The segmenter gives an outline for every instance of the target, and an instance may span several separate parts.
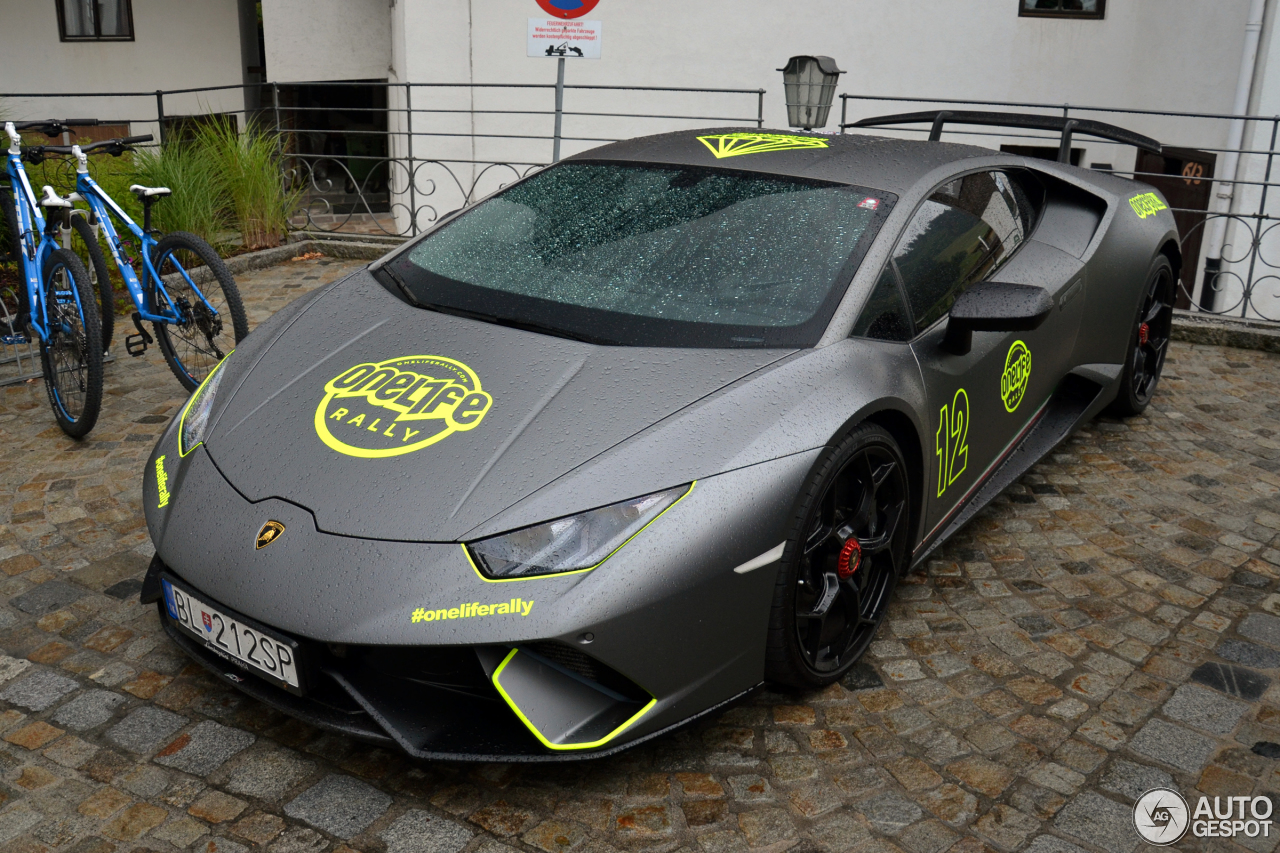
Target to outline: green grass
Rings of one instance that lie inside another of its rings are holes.
[[[161,148],[138,150],[134,156],[134,183],[171,188],[172,194],[156,203],[153,208],[153,226],[167,232],[186,231],[194,233],[221,250],[220,236],[230,226],[230,196],[218,162],[208,148],[194,140],[179,140],[170,142]],[[111,195],[119,201],[119,196],[112,191]]]

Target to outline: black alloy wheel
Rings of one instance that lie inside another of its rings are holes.
[[[766,672],[771,681],[802,688],[827,685],[848,671],[871,642],[886,613],[897,580],[906,567],[910,509],[907,475],[903,457],[891,434],[876,425],[864,425],[855,430],[828,457],[811,480],[800,524],[788,547],[775,596]]]
[[[1132,331],[1122,382],[1116,400],[1110,408],[1110,412],[1121,417],[1136,416],[1144,411],[1153,397],[1163,368],[1171,337],[1176,282],[1172,265],[1166,257],[1162,255],[1156,258],[1149,271],[1143,297]]]

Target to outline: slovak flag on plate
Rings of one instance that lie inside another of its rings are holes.
[[[207,632],[212,632],[212,620],[210,615],[206,612],[202,611],[202,619],[204,627]]]

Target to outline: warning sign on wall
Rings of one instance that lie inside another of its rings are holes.
[[[599,59],[601,55],[602,21],[567,20],[550,18],[528,18],[528,28],[527,55],[531,57],[545,57]]]

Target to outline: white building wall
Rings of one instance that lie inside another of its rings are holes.
[[[20,93],[131,92],[152,93],[158,88],[169,89],[241,85],[242,78],[237,0],[201,0],[187,3],[170,0],[133,0],[134,42],[60,42],[55,3],[7,1],[4,13],[0,33],[0,54],[3,70],[0,74],[0,114],[11,120],[88,117],[110,122],[130,121],[132,133],[155,133],[156,100],[153,93],[134,97],[14,98],[5,95]],[[244,110],[243,90],[237,89],[165,97],[165,111],[168,116]]]
[[[263,27],[268,74],[273,82],[290,82],[377,79],[386,79],[391,58],[391,30],[392,4],[387,0],[263,0]]]

